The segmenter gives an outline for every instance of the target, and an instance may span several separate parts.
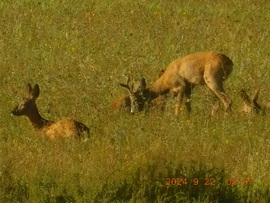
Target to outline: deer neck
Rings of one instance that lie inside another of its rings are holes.
[[[30,121],[35,130],[39,130],[44,127],[50,124],[52,122],[45,119],[40,115],[36,106],[35,107],[30,113],[26,115]]]
[[[161,77],[148,87],[147,89],[149,96],[149,97],[151,100],[154,99],[159,96],[162,95],[169,93],[170,89],[170,88],[166,86],[168,85],[165,85],[163,78]]]

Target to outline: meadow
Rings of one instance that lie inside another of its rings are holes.
[[[141,0],[88,1],[54,0],[35,1],[31,0],[0,0],[0,139],[0,202],[44,202],[48,203],[77,202],[270,202],[270,128],[270,112],[265,115],[242,115],[237,112],[242,103],[239,93],[243,87],[250,95],[260,86],[259,104],[270,102],[270,48],[270,0],[229,0],[225,1],[195,0],[155,0],[151,1]],[[177,119],[174,115],[174,98],[168,98],[165,112],[140,113],[132,116],[124,112],[112,112],[109,105],[120,96],[127,94],[126,90],[119,86],[119,82],[126,82],[128,76],[135,79],[145,77],[148,84],[154,82],[160,70],[165,68],[173,60],[198,51],[214,51],[223,53],[232,59],[235,68],[225,84],[226,91],[233,101],[232,111],[231,115],[224,117],[222,111],[215,117],[210,116],[212,104],[211,92],[205,87],[196,87],[192,96],[193,111],[189,117],[184,110]],[[40,85],[40,95],[37,102],[41,115],[50,120],[58,120],[63,117],[72,117],[90,127],[91,138],[86,142],[70,139],[59,140],[51,142],[44,138],[36,136],[28,120],[24,117],[15,117],[10,115],[11,110],[22,100],[27,82]]]

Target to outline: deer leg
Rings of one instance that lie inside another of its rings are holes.
[[[214,98],[215,100],[212,108],[211,115],[211,116],[215,116],[217,113],[220,107],[220,102],[219,98],[215,95],[214,94]]]
[[[232,102],[231,98],[223,91],[216,91],[215,93],[218,97],[223,103],[224,104],[225,112],[231,112],[231,108]]]
[[[181,108],[183,98],[185,90],[185,87],[181,87],[177,88],[177,89],[178,90],[174,89],[174,93],[177,92],[176,96],[175,109],[175,115],[178,116]]]
[[[224,104],[225,110],[225,112],[230,112],[231,110],[232,101],[230,97],[226,94],[223,88],[222,80],[221,79],[219,80],[215,78],[208,78],[208,80],[205,80],[208,87],[213,91],[220,101]]]
[[[188,84],[186,87],[185,92],[186,102],[185,103],[188,113],[192,112],[191,111],[191,94],[193,86],[192,88],[191,84]]]

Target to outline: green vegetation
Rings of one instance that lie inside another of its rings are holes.
[[[0,0],[0,80],[1,86],[0,115],[0,202],[152,202],[270,202],[270,142],[269,115],[243,116],[238,114],[237,110],[241,103],[239,92],[244,87],[251,95],[257,86],[261,86],[260,103],[269,101],[270,29],[270,0],[229,0],[218,3],[208,0],[198,0],[181,1],[173,0],[133,1],[129,0],[99,1],[46,0],[42,1],[26,0]],[[149,84],[157,78],[158,72],[173,60],[191,53],[205,50],[221,52],[229,56],[234,62],[234,71],[225,84],[226,90],[233,100],[233,114],[225,118],[221,114],[214,118],[210,118],[211,104],[211,93],[204,87],[195,88],[193,99],[193,112],[190,118],[183,113],[178,119],[174,118],[173,99],[169,99],[165,114],[156,111],[146,116],[144,113],[132,116],[110,111],[110,102],[126,93],[126,89],[119,87],[118,82],[125,82],[128,75],[134,78],[145,77]],[[36,136],[26,118],[11,117],[9,113],[21,99],[27,82],[40,84],[41,92],[37,104],[42,115],[47,119],[54,120],[69,116],[83,122],[91,128],[91,139],[87,142],[79,142],[69,139],[52,142]]]

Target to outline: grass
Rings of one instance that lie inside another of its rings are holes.
[[[259,102],[263,103],[269,100],[269,81],[270,75],[268,67],[270,63],[269,40],[270,3],[266,1],[249,1],[231,0],[217,3],[208,0],[172,1],[159,0],[151,1],[132,1],[128,0],[104,1],[72,1],[68,0],[56,1],[13,0],[8,2],[0,0],[0,80],[1,86],[0,115],[0,202],[270,202],[270,165],[269,161],[270,143],[269,116],[242,116],[236,112],[241,103],[239,92],[244,87],[251,95],[259,85],[261,89]],[[159,71],[167,66],[172,60],[190,53],[205,50],[210,50],[225,53],[234,61],[234,71],[226,83],[226,90],[233,100],[233,114],[225,118],[221,114],[215,118],[209,118],[211,109],[209,91],[204,87],[195,88],[193,99],[193,113],[189,119],[184,113],[178,119],[173,117],[173,100],[169,100],[165,114],[156,111],[148,115],[140,114],[133,116],[111,111],[109,107],[111,102],[127,92],[117,84],[126,81],[127,76],[137,79],[144,76],[149,84],[155,80]],[[9,113],[22,98],[27,82],[40,84],[41,92],[37,104],[42,115],[49,120],[57,120],[63,117],[69,116],[83,122],[91,128],[91,139],[84,144],[70,139],[51,142],[35,135],[26,118],[11,117]]]

